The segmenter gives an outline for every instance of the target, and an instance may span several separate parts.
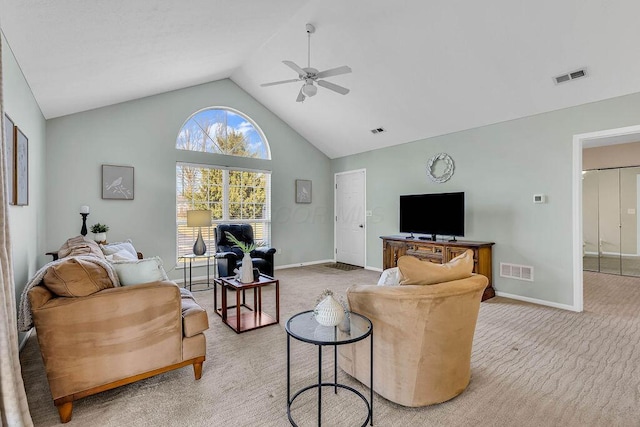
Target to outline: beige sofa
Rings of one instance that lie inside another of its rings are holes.
[[[404,406],[415,407],[439,403],[451,399],[464,391],[470,381],[470,362],[473,339],[482,294],[488,283],[486,276],[474,275],[467,278],[438,284],[389,286],[357,285],[350,287],[347,292],[350,309],[369,318],[373,323],[374,357],[374,391],[386,399]],[[369,387],[369,371],[370,349],[368,339],[351,345],[339,347],[339,367]]]
[[[58,297],[45,286],[35,286],[28,293],[35,327],[54,403],[58,409],[61,422],[68,422],[72,415],[72,405],[74,400],[184,366],[193,365],[196,380],[201,377],[202,367],[206,352],[205,336],[202,332],[208,328],[207,313],[193,299],[181,294],[181,290],[175,283],[168,281],[157,281],[133,286],[110,287],[87,296],[73,297]]]

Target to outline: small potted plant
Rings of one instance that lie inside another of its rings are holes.
[[[97,223],[97,224],[92,225],[90,229],[93,234],[94,232],[94,240],[99,243],[106,243],[106,234],[109,230],[108,226],[104,224]]]
[[[345,317],[345,310],[343,304],[335,298],[333,291],[329,289],[325,289],[318,297],[316,301],[316,306],[314,310],[314,316],[317,322],[324,326],[335,326],[341,323]]]
[[[253,270],[253,265],[250,253],[258,246],[254,243],[249,244],[245,242],[239,241],[234,235],[227,231],[226,234],[227,239],[231,242],[243,252],[244,256],[243,255],[242,265],[240,269],[240,274],[239,281],[242,283],[251,283],[254,281]]]

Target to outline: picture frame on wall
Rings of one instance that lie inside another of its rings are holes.
[[[134,167],[128,166],[106,165],[102,165],[102,199],[125,200],[134,200]]]
[[[26,206],[29,202],[29,171],[28,160],[29,156],[28,149],[28,138],[17,125],[15,128],[15,171],[14,188],[16,205],[21,206]]]
[[[297,179],[295,182],[295,191],[296,197],[295,201],[302,204],[311,203],[312,201],[312,181],[310,180]]]
[[[7,177],[8,201],[11,206],[16,204],[14,187],[15,173],[15,140],[16,134],[15,125],[11,118],[5,113],[4,118],[5,144],[5,154]]]

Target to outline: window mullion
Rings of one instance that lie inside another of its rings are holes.
[[[230,217],[229,212],[229,169],[224,169],[222,174],[223,178],[223,201],[222,199],[223,207],[223,221],[229,221]]]

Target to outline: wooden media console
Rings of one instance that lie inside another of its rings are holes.
[[[410,255],[426,261],[442,264],[447,262],[469,249],[473,251],[474,263],[473,273],[482,274],[488,278],[489,283],[483,294],[482,301],[496,296],[492,284],[492,250],[493,242],[456,241],[423,240],[416,238],[409,238],[398,235],[395,236],[381,236],[383,243],[383,269],[396,267],[398,258],[404,255]]]

